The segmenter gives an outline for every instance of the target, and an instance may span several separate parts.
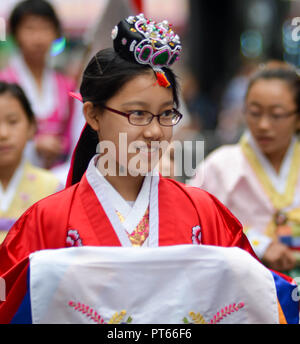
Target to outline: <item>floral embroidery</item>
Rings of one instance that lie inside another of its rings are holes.
[[[130,318],[129,316],[126,322],[121,322],[126,314],[126,310],[122,310],[120,313],[116,312],[111,318],[108,322],[108,324],[115,324],[130,323],[132,320],[131,316]]]
[[[135,230],[131,234],[127,233],[130,240],[132,244],[132,246],[142,246],[145,241],[149,235],[149,210],[148,208],[144,216],[137,226]]]
[[[126,310],[122,310],[119,312],[115,312],[109,320],[107,321],[95,310],[89,306],[79,302],[71,301],[67,304],[75,310],[79,312],[98,324],[128,324],[132,322],[132,318],[130,315],[125,322],[124,319],[127,313]],[[204,317],[201,313],[189,312],[190,321],[187,317],[183,317],[183,323],[188,324],[215,324],[219,322],[224,318],[229,315],[240,310],[245,305],[243,302],[237,303],[239,304],[234,303],[224,307],[218,312],[207,322]]]
[[[70,307],[75,308],[73,309],[84,314],[88,317],[90,317],[90,319],[99,324],[104,324],[105,322],[102,316],[95,311],[93,310],[95,309],[91,308],[88,306],[79,302],[70,301],[69,304]]]
[[[122,310],[119,312],[115,312],[109,320],[107,321],[95,310],[89,306],[79,302],[71,301],[67,304],[75,310],[79,312],[98,324],[127,324],[131,323],[133,319],[130,315],[126,321],[123,320],[127,313],[126,310]],[[221,321],[222,319],[231,314],[238,311],[246,305],[242,302],[238,303],[239,304],[234,303],[224,307],[218,312],[207,322],[204,317],[201,313],[189,312],[190,321],[187,317],[183,317],[183,323],[188,324],[215,324]]]
[[[127,233],[129,239],[134,247],[141,246],[143,245],[149,235],[149,209],[147,209],[143,217],[135,229],[131,234]],[[119,211],[116,212],[122,224],[125,220],[123,216]]]
[[[192,227],[192,243],[195,244],[199,244],[197,245],[201,244],[201,227],[199,225]]]
[[[28,173],[27,176],[28,180],[33,181],[35,181],[37,177],[36,175],[32,173]]]
[[[219,322],[225,317],[230,314],[239,310],[244,307],[244,303],[242,302],[241,302],[236,305],[235,303],[231,304],[227,307],[227,306],[221,309],[221,311],[216,313],[210,321],[209,323],[211,324],[215,324],[218,322]]]
[[[255,239],[251,241],[251,244],[256,247],[257,246],[260,244],[260,241],[256,239]]]
[[[230,304],[230,305],[223,308],[218,312],[207,322],[205,320],[203,316],[199,313],[195,314],[192,310],[189,314],[189,315],[192,320],[192,322],[191,322],[185,317],[183,318],[183,322],[187,324],[191,324],[189,323],[196,324],[215,324],[219,322],[225,317],[239,310],[244,307],[244,304],[245,303],[241,302],[237,304],[236,303]]]
[[[68,247],[75,247],[82,246],[82,241],[79,234],[77,230],[69,230],[67,233],[66,243]]]
[[[190,316],[193,322],[191,323],[198,324],[206,324],[206,322],[203,316],[199,313],[195,314],[195,313],[191,311],[190,313],[189,311],[189,316]],[[186,317],[184,317],[183,320],[184,323],[188,324],[190,323]]]
[[[21,198],[23,202],[28,202],[30,198],[30,195],[24,192],[21,192],[20,194],[20,198]]]
[[[120,313],[116,312],[110,319],[107,323],[104,318],[96,311],[92,308],[89,307],[89,306],[79,302],[70,301],[68,305],[71,307],[75,310],[83,314],[98,324],[124,324],[129,323],[133,320],[130,316],[126,321],[127,322],[121,322],[125,316],[126,314],[126,310],[122,310]]]

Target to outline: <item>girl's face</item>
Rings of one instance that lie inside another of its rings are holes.
[[[35,128],[34,124],[30,123],[22,106],[17,99],[8,93],[0,94],[0,168],[11,167],[17,167],[22,157],[23,151],[28,140],[33,137]]]
[[[57,33],[54,24],[49,20],[41,16],[35,15],[26,15],[22,20],[17,29],[16,34],[16,39],[21,50],[24,56],[30,57],[33,61],[45,58],[50,48],[52,43],[57,37]]]
[[[172,137],[172,127],[166,127],[159,124],[158,119],[154,117],[150,124],[143,126],[136,126],[129,123],[127,118],[105,109],[101,113],[88,102],[84,106],[87,121],[98,133],[100,144],[100,148],[104,149],[106,141],[112,143],[115,148],[116,153],[115,157],[117,172],[120,166],[124,166],[126,171],[133,175],[149,172],[159,160],[162,154],[162,149],[158,149],[159,143],[165,150]],[[171,110],[174,105],[172,90],[163,87],[158,84],[154,73],[148,73],[136,77],[125,84],[119,92],[111,98],[106,104],[107,107],[126,113],[136,110],[144,111],[148,111],[156,115],[160,114],[167,110]],[[92,114],[90,117],[88,108]]]
[[[295,132],[299,128],[300,118],[299,113],[296,113],[297,109],[293,91],[287,83],[279,79],[259,79],[251,86],[246,99],[246,118],[247,124],[255,140],[262,151],[266,156],[274,154],[284,154],[289,146],[291,139]]]

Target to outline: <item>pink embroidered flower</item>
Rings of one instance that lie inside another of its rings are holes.
[[[79,234],[77,230],[70,230],[67,232],[66,245],[69,247],[75,247],[82,246],[82,241]]]
[[[28,173],[27,176],[27,178],[31,181],[35,181],[36,179],[36,175],[32,173]]]
[[[28,201],[30,197],[29,194],[28,194],[24,192],[20,193],[20,196],[23,202],[27,202]]]
[[[197,245],[201,244],[201,227],[199,225],[192,227],[192,243],[195,244],[199,244]]]

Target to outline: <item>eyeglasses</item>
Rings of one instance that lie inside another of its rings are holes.
[[[265,113],[272,124],[278,124],[282,122],[285,119],[295,115],[299,112],[296,109],[291,111],[280,114],[270,113]],[[258,110],[248,109],[250,108],[245,108],[245,110],[244,110],[246,115],[251,121],[256,122],[260,121],[264,115],[264,113]]]
[[[145,126],[151,123],[154,117],[157,117],[158,121],[161,126],[171,127],[179,123],[183,116],[179,111],[175,109],[167,110],[160,114],[155,115],[148,111],[141,110],[135,111],[131,111],[127,113],[122,112],[111,108],[106,106],[102,106],[106,109],[114,113],[127,117],[130,124],[137,126]]]

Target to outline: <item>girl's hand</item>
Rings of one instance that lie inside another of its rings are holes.
[[[288,271],[294,268],[296,264],[296,259],[294,255],[292,250],[290,249],[285,245],[279,242],[274,241],[268,246],[262,259],[263,263],[270,268],[279,271]]]

